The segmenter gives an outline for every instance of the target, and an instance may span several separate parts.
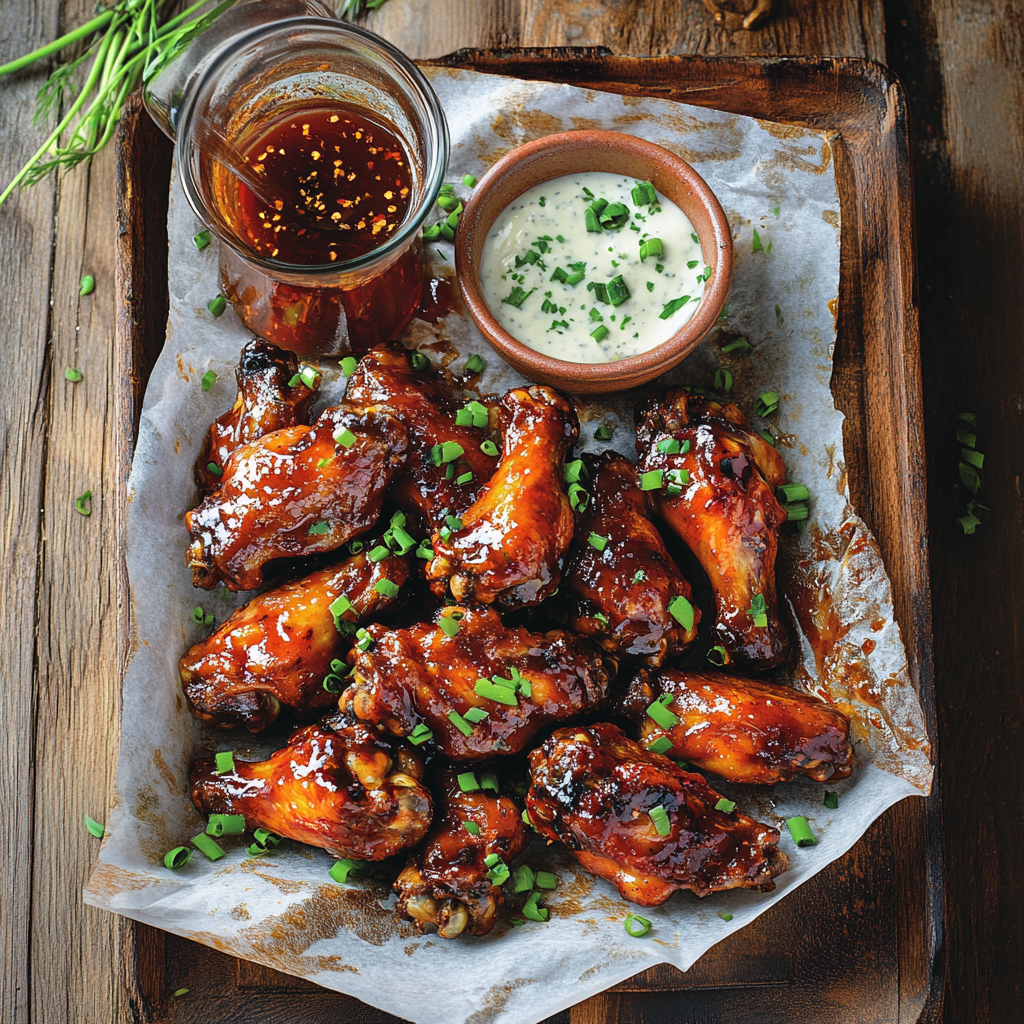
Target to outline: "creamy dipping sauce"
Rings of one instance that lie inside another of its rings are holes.
[[[526,191],[504,210],[489,231],[483,249],[480,278],[484,297],[493,315],[512,336],[534,350],[561,360],[582,363],[612,362],[653,349],[678,332],[698,308],[710,275],[692,224],[678,206],[656,192],[650,184],[608,172],[588,172],[551,179]]]

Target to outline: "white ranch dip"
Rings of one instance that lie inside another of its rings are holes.
[[[702,298],[710,274],[691,222],[677,205],[655,192],[651,184],[607,172],[587,172],[552,179],[526,191],[504,210],[489,231],[483,250],[480,275],[484,297],[493,315],[511,335],[534,350],[569,362],[590,363],[610,362],[647,351],[669,339],[691,318]],[[642,260],[641,245],[649,251]]]

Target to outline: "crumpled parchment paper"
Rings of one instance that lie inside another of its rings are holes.
[[[547,897],[551,920],[514,929],[501,922],[487,938],[444,941],[396,920],[388,888],[373,882],[342,887],[328,879],[329,855],[293,844],[268,857],[249,859],[240,844],[214,864],[199,854],[180,872],[164,869],[161,856],[203,829],[187,795],[187,765],[198,752],[230,747],[243,757],[268,751],[248,734],[212,735],[189,715],[178,690],[177,661],[206,631],[191,620],[197,602],[222,621],[243,600],[192,589],[184,560],[187,537],[181,516],[196,501],[190,470],[210,422],[234,401],[233,369],[248,334],[230,313],[214,320],[205,305],[219,291],[216,244],[198,254],[190,240],[200,228],[174,180],[169,223],[171,307],[166,345],[149,382],[131,481],[126,553],[132,588],[132,655],[124,679],[122,726],[115,799],[100,857],[84,894],[87,902],[353,995],[419,1024],[531,1024],[661,961],[686,969],[717,941],[741,928],[850,848],[884,810],[899,799],[929,792],[931,770],[924,718],[910,679],[885,570],[876,543],[850,505],[843,459],[842,420],[829,391],[839,268],[839,209],[829,141],[818,134],[697,107],[449,70],[429,71],[449,120],[454,147],[448,180],[481,175],[494,160],[523,141],[563,130],[595,127],[634,133],[664,146],[693,163],[721,199],[733,229],[737,261],[723,332],[749,338],[753,352],[723,356],[713,335],[670,378],[674,381],[709,388],[719,364],[734,371],[734,398],[749,411],[760,391],[778,391],[782,405],[771,421],[792,481],[803,481],[812,492],[810,521],[782,546],[781,582],[801,631],[802,669],[794,684],[834,702],[853,718],[858,765],[851,779],[837,784],[839,810],[823,807],[823,785],[802,780],[768,789],[712,783],[753,816],[779,826],[791,865],[771,894],[734,891],[699,899],[684,891],[644,914],[654,925],[646,939],[629,938],[622,925],[630,906],[607,884],[583,872],[568,855],[536,841],[523,859],[556,871],[561,885]],[[520,383],[458,310],[437,326],[413,322],[404,338],[411,347],[444,341],[487,360],[483,388],[500,391]],[[592,438],[598,421],[614,429],[610,446],[633,456],[630,395],[589,402],[583,409],[583,448],[601,448]],[[796,849],[782,823],[793,814],[805,814],[820,842],[812,848]],[[336,369],[325,368],[324,401],[339,396],[343,381]],[[451,247],[431,249],[438,274],[450,273]],[[203,393],[199,381],[209,368],[218,374],[212,390]],[[763,249],[753,252],[755,228]]]

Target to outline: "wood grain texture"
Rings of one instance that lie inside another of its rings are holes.
[[[1024,932],[1024,852],[1019,808],[1024,804],[1024,774],[1009,761],[1024,732],[1024,449],[1024,287],[1024,137],[1024,9],[1019,3],[978,0],[902,0],[887,3],[892,61],[907,86],[916,115],[914,146],[926,411],[937,669],[945,815],[955,825],[946,832],[950,961],[945,1018],[951,1024],[1024,1020],[1021,936]],[[967,501],[956,470],[961,450],[955,436],[955,415],[962,410],[978,413],[978,449],[986,454],[980,499],[992,508],[974,536],[964,536],[956,521]]]

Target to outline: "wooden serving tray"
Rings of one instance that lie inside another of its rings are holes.
[[[845,417],[844,442],[853,503],[879,541],[893,585],[895,609],[934,745],[935,729],[919,342],[914,275],[913,212],[905,95],[898,81],[883,66],[861,59],[789,58],[622,57],[591,49],[461,51],[428,63],[691,103],[831,133],[842,216],[840,290],[832,391]],[[906,799],[885,813],[853,849],[742,930],[726,937],[685,974],[663,964],[550,1019],[560,1024],[728,1021],[735,1024],[940,1021],[944,961],[941,826],[937,788],[928,799]],[[136,996],[138,1021],[202,1024],[338,1021],[380,1024],[398,1019],[347,997],[142,925],[134,925],[124,980]],[[166,223],[171,147],[135,100],[119,124],[117,284],[119,303],[115,340],[124,385],[118,396],[118,458],[125,483],[130,469],[144,388],[164,340],[168,301]],[[128,583],[123,563],[119,568],[119,649],[123,666],[130,635]],[[122,486],[118,508],[120,530],[127,507]],[[170,994],[187,985],[190,995],[175,1001]]]

